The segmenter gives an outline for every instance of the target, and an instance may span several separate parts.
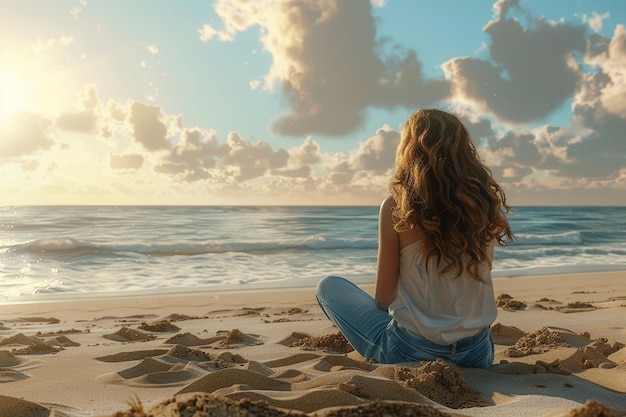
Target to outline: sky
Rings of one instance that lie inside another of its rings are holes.
[[[128,2],[105,0],[0,0],[0,205],[63,204],[172,205],[377,205],[387,195],[399,133],[408,115],[421,108],[436,108],[457,113],[470,131],[482,160],[489,166],[513,207],[528,205],[626,205],[626,4],[621,0],[540,1],[536,0],[202,0],[135,0]]]

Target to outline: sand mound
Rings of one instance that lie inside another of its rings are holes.
[[[319,337],[307,336],[293,342],[290,346],[294,347],[299,346],[305,349],[316,349],[329,351],[346,353],[354,351],[354,349],[343,335],[340,332]]]
[[[16,344],[23,345],[36,345],[43,344],[42,340],[36,337],[32,336],[27,336],[22,333],[15,334],[16,335],[0,340],[0,346],[7,345],[12,345]]]
[[[422,403],[435,404],[429,399],[414,389],[404,385],[400,382],[369,375],[353,375],[350,379],[345,382],[338,384],[338,389],[348,392],[358,397],[370,400],[374,400],[383,399],[387,401],[400,401],[416,403]]]
[[[525,332],[518,328],[514,326],[505,326],[500,323],[496,323],[491,326],[490,331],[491,336],[495,344],[502,345],[514,345],[519,339],[525,335]]]
[[[539,374],[550,373],[562,375],[567,375],[571,374],[568,367],[565,367],[559,359],[553,361],[548,363],[540,360],[533,364],[518,362],[505,362],[495,365],[491,368],[491,371],[501,374],[523,375],[528,374]]]
[[[121,352],[116,354],[99,357],[94,359],[104,362],[122,362],[140,360],[148,357],[152,357],[162,355],[168,352],[168,350],[160,349],[155,349],[151,350],[146,350],[126,352]]]
[[[246,346],[259,345],[263,344],[258,335],[252,335],[241,332],[239,329],[233,329],[229,331],[220,331],[216,334],[223,339],[213,345],[217,347],[229,347]]]
[[[248,370],[233,368],[227,368],[225,369],[216,371],[209,374],[192,383],[181,390],[177,394],[192,392],[207,392],[211,393],[221,388],[225,388],[244,383],[248,386],[253,389],[285,391],[290,390],[291,387],[289,383],[271,378]]]
[[[104,335],[103,337],[110,340],[121,342],[140,342],[154,340],[156,336],[151,335],[132,329],[126,327],[122,327],[121,329],[116,332],[112,334]]]
[[[11,352],[16,355],[29,355],[48,354],[52,354],[57,353],[65,349],[61,347],[55,347],[45,343],[38,344],[30,345],[20,349],[15,349]]]
[[[278,392],[250,390],[246,391],[235,391],[223,394],[228,398],[235,400],[240,400],[261,401],[271,406],[286,410],[294,410],[309,413],[311,413],[330,404],[337,406],[351,406],[363,404],[365,401],[347,392],[334,389],[322,388],[314,391],[292,392]]]
[[[601,403],[594,400],[588,400],[583,407],[570,411],[565,417],[626,417],[626,411],[621,411],[613,410]]]
[[[208,345],[217,341],[221,340],[225,337],[223,336],[213,338],[205,339],[200,338],[190,333],[184,333],[175,335],[164,342],[167,344],[172,344],[188,346],[195,346]]]
[[[584,369],[596,368],[600,367],[607,368],[613,368],[618,365],[610,360],[597,349],[592,346],[587,346],[583,348],[580,348],[571,356],[563,361],[562,362],[564,368],[574,371],[578,371]]]
[[[617,342],[609,343],[608,339],[602,338],[593,341],[589,346],[594,348],[598,350],[601,354],[607,357],[623,349],[626,345],[623,343]]]
[[[497,297],[496,302],[497,306],[506,310],[523,310],[528,306],[525,302],[514,300],[513,297],[507,294],[501,294]]]
[[[157,416],[179,417],[188,416],[241,417],[260,416],[269,417],[284,417],[288,416],[297,417],[306,417],[306,415],[295,411],[284,411],[271,406],[263,402],[256,402],[245,399],[240,401],[236,401],[222,397],[218,397],[204,393],[191,393],[177,396],[145,410],[139,401],[131,406],[131,410],[124,412],[118,412],[110,417],[128,417]]]
[[[13,355],[11,352],[5,350],[1,350],[3,351],[0,351],[0,368],[5,367],[10,367],[18,365],[21,363],[21,360]]]
[[[183,345],[176,345],[167,352],[168,357],[169,356],[177,359],[181,359],[187,361],[195,361],[197,362],[210,361],[211,359],[210,355],[202,351],[197,349],[193,349]]]
[[[60,323],[60,320],[56,318],[52,317],[46,318],[48,317],[21,317],[12,321],[23,323],[39,323],[56,324]]]
[[[415,417],[450,417],[451,415],[427,405],[409,403],[376,401],[364,404],[345,395],[350,395],[339,391],[331,393],[322,390],[304,395],[290,400],[265,399],[257,401],[244,398],[239,400],[203,393],[196,393],[182,394],[147,409],[144,409],[140,402],[135,402],[129,411],[115,413],[112,417],[168,416],[173,417],[209,415],[218,417],[248,417],[253,416],[276,417],[306,417],[308,416],[291,405],[297,405],[301,408],[314,411],[319,409],[319,405],[325,401],[338,406],[320,410],[316,415],[322,417],[383,417],[392,416]],[[281,404],[282,408],[272,405],[272,403]]]
[[[167,320],[163,320],[158,322],[152,323],[148,323],[144,322],[137,328],[149,332],[176,332],[181,329]]]
[[[621,363],[622,364],[626,363],[626,347],[624,347],[613,353],[609,355],[609,359],[617,363]]]
[[[75,342],[70,339],[66,336],[60,336],[48,339],[47,339],[43,342],[45,343],[52,346],[67,347],[75,347],[80,346],[80,343]]]
[[[301,382],[306,381],[310,379],[304,372],[298,370],[292,369],[289,369],[278,372],[271,375],[272,378],[278,379],[292,384]]]
[[[145,359],[137,365],[117,373],[124,379],[130,379],[135,378],[139,376],[144,375],[151,373],[158,372],[169,371],[174,365],[157,359],[151,358]]]
[[[521,338],[510,348],[505,351],[505,355],[511,357],[518,357],[547,352],[549,350],[564,347],[570,347],[570,345],[558,332],[552,331],[545,327],[533,333],[527,333]]]
[[[553,308],[556,310],[565,313],[570,313],[590,311],[598,308],[589,303],[577,301],[568,304],[564,306],[560,306]]]
[[[377,368],[373,365],[366,362],[358,361],[345,356],[335,355],[326,355],[317,363],[312,367],[317,370],[325,372],[342,370],[347,369],[355,369],[367,371],[372,371]]]
[[[133,379],[129,385],[138,386],[142,386],[154,388],[156,386],[178,386],[182,385],[187,381],[194,379],[200,375],[199,371],[196,369],[175,369],[173,368],[168,371],[158,372],[154,372],[143,375]]]
[[[35,417],[48,417],[50,414],[50,410],[42,405],[24,400],[16,398],[0,395],[0,416],[5,416],[18,417],[22,416]]]
[[[441,359],[433,361],[424,361],[419,368],[399,367],[392,367],[390,371],[386,376],[399,381],[405,386],[414,389],[434,401],[438,403],[454,409],[474,407],[487,405],[487,402],[481,397],[480,393],[471,387],[465,382],[461,370],[456,366]]]
[[[311,337],[310,336],[310,335],[305,333],[299,332],[292,332],[288,337],[278,342],[280,344],[286,346],[290,346],[295,343],[302,339]]]
[[[272,368],[288,366],[301,363],[320,358],[320,355],[315,353],[299,353],[294,355],[288,356],[274,360],[264,362],[263,364],[268,367]]]
[[[218,331],[214,337],[203,339],[190,333],[178,334],[168,339],[165,343],[170,344],[174,344],[188,346],[211,346],[215,348],[228,348],[233,347],[259,345],[263,344],[258,335],[245,334],[238,329],[233,329],[229,331]]]
[[[317,414],[321,417],[355,417],[359,416],[370,417],[386,417],[391,416],[414,417],[450,417],[451,415],[443,412],[433,407],[427,405],[396,402],[390,402],[376,401],[371,403],[354,407],[347,407],[340,409],[335,409]]]
[[[0,368],[0,383],[8,383],[30,378],[30,376],[22,372],[15,370],[3,368]],[[3,415],[1,411],[0,412],[0,416]],[[0,405],[0,410],[3,409]]]

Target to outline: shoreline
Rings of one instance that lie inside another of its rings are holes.
[[[265,284],[249,284],[239,287],[212,286],[179,288],[175,287],[122,291],[118,292],[110,291],[84,293],[80,292],[27,295],[18,296],[18,299],[0,301],[0,307],[15,305],[21,305],[45,303],[61,303],[87,301],[102,301],[112,299],[137,299],[171,297],[208,296],[215,294],[235,293],[240,294],[262,292],[272,292],[314,289],[316,284],[304,283],[300,285]],[[494,288],[502,287],[502,282],[513,280],[523,282],[546,279],[559,279],[565,277],[573,277],[578,283],[578,279],[588,279],[599,274],[609,277],[620,276],[626,276],[626,269],[608,269],[572,272],[561,272],[550,274],[509,275],[505,276],[493,275]],[[373,287],[373,282],[362,282],[354,279],[354,283],[364,288]]]
[[[401,407],[406,401],[452,416],[482,417],[551,416],[569,417],[572,410],[600,407],[626,411],[626,272],[604,272],[494,279],[494,288],[499,305],[497,318],[491,330],[496,347],[496,358],[492,370],[464,369],[457,371],[440,362],[385,365],[367,363],[358,353],[338,350],[347,346],[337,343],[337,332],[316,303],[313,286],[130,296],[4,304],[0,310],[0,416],[29,417],[36,415],[60,415],[66,417],[109,416],[127,410],[135,395],[152,416],[179,416],[163,407],[216,402],[222,405],[245,400],[261,400],[273,407],[325,417],[332,409],[371,405],[377,398],[389,407]],[[414,383],[396,378],[409,372],[415,374]],[[373,291],[373,284],[361,285],[367,291]],[[317,342],[305,345],[306,335]],[[584,406],[590,399],[601,403]],[[422,366],[431,366],[422,376]],[[456,375],[454,382],[444,376]],[[578,414],[587,417],[599,414]]]

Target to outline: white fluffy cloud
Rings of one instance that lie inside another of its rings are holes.
[[[506,16],[511,8],[519,6],[517,2],[499,1],[494,7],[498,16],[484,27],[484,31],[491,40],[488,48],[489,60],[466,57],[451,59],[442,66],[447,78],[453,86],[453,101],[475,105],[481,112],[493,115],[506,122],[517,123],[526,123],[541,119],[553,112],[574,94],[581,77],[574,55],[585,50],[585,28],[561,22],[547,21],[544,17],[536,18],[525,28],[518,19]]]
[[[408,50],[403,54],[383,59],[376,53],[379,46],[374,19],[371,14],[371,4],[367,2],[326,0],[236,1],[218,0],[214,8],[223,21],[223,29],[219,30],[205,24],[199,33],[203,42],[215,38],[225,41],[232,41],[238,33],[255,25],[261,28],[261,42],[272,57],[272,65],[264,79],[264,87],[270,90],[279,89],[289,105],[290,112],[277,118],[272,127],[280,134],[298,136],[310,134],[341,135],[348,133],[363,122],[364,112],[368,107],[391,108],[402,106],[429,106],[446,97],[449,91],[446,80],[424,80],[422,73],[422,65],[414,51]]]
[[[583,82],[582,87],[576,97],[575,104],[576,108],[594,108],[598,119],[602,118],[604,112],[626,120],[626,30],[624,25],[617,25],[612,38],[608,39],[600,35],[596,35],[590,38],[590,46],[585,57],[585,63],[598,69],[598,71],[586,75]]]

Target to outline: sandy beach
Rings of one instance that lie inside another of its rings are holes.
[[[499,315],[491,330],[496,346],[496,359],[491,370],[461,369],[443,361],[389,365],[369,363],[353,351],[317,306],[313,288],[118,297],[0,305],[0,417],[63,416],[242,416],[246,415],[373,416],[626,416],[626,272],[596,273],[498,279],[494,283],[499,306]]]

